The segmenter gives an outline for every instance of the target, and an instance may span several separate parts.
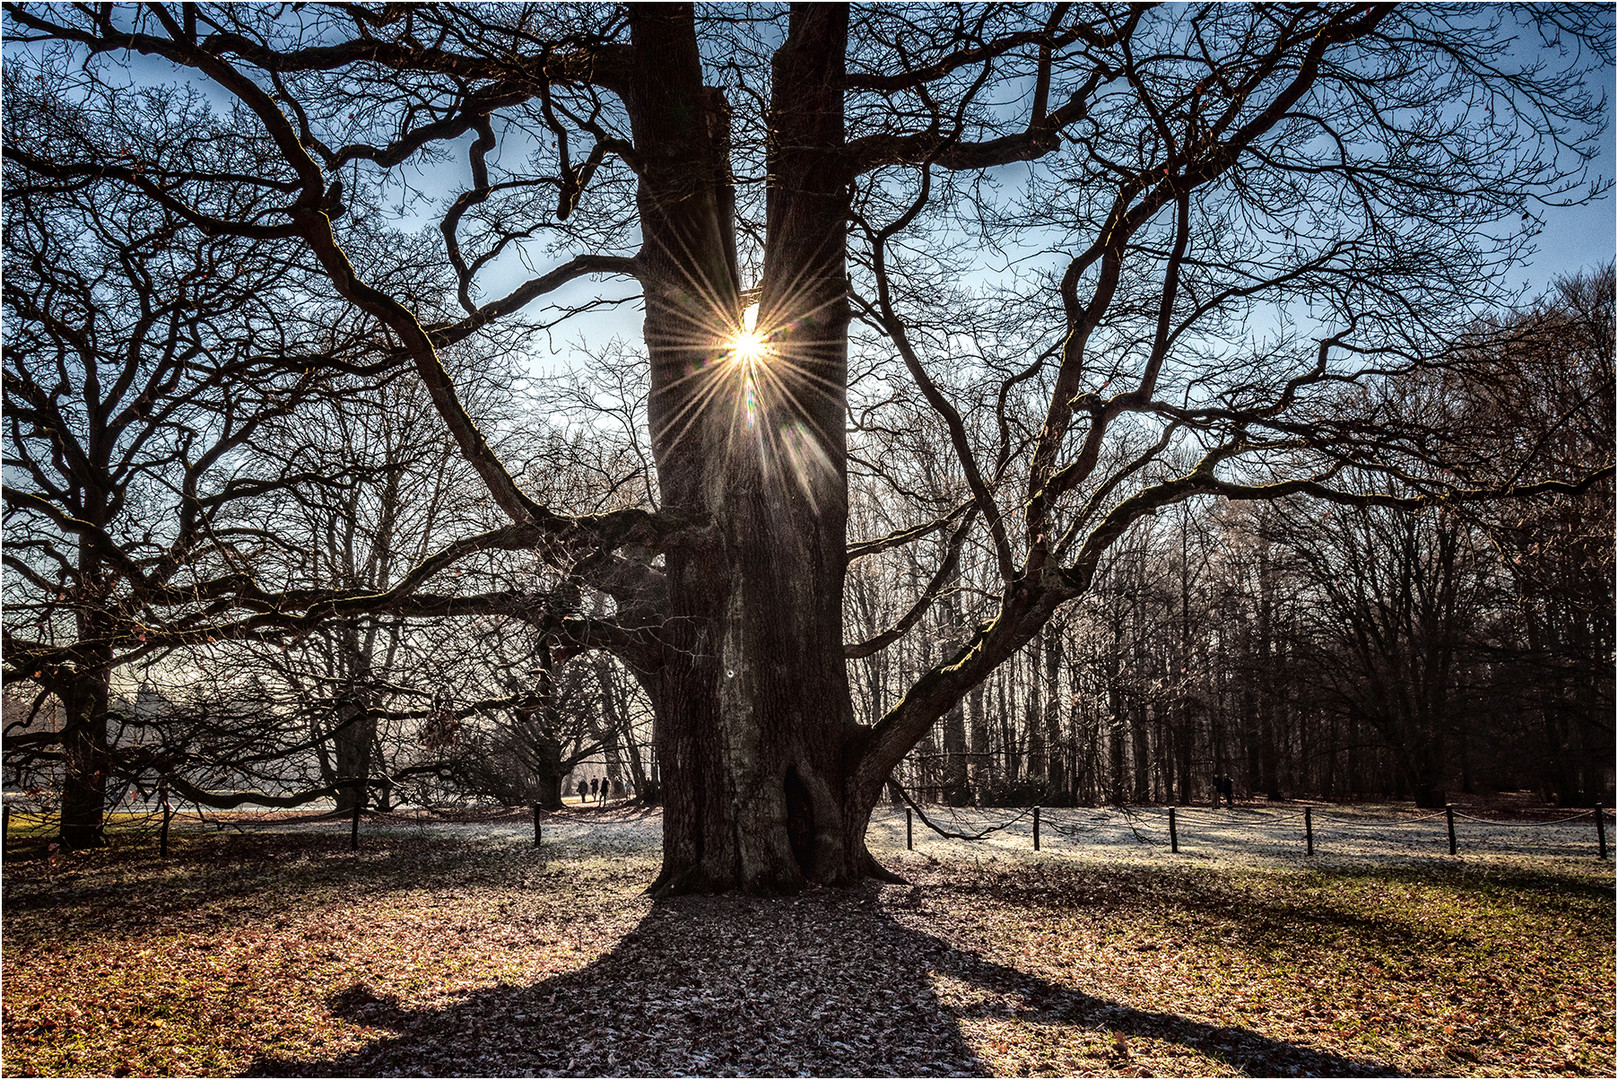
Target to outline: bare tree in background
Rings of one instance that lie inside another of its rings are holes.
[[[214,633],[206,612],[251,571],[266,535],[236,518],[243,504],[328,483],[299,447],[268,438],[270,426],[323,388],[354,341],[322,326],[322,303],[302,287],[289,245],[232,237],[212,238],[175,212],[96,176],[54,181],[16,169],[7,174],[5,243],[5,674],[8,682],[31,682],[40,695],[4,732],[9,769],[21,774],[45,765],[62,775],[60,841],[69,848],[97,845],[112,766],[108,755],[109,687],[114,671],[184,643],[204,645]],[[209,129],[200,100],[182,93],[155,93],[132,98],[119,134],[131,156],[151,146],[205,140]],[[6,152],[29,135],[71,143],[84,119],[69,102],[7,70]],[[40,722],[58,710],[39,711],[45,694],[60,702],[58,723]],[[289,357],[322,356],[322,364],[288,363]]]

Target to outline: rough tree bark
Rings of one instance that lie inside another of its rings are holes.
[[[65,765],[61,797],[61,812],[58,841],[66,849],[88,849],[103,844],[102,832],[107,781],[108,737],[108,670],[111,650],[77,649],[81,671],[69,676],[67,686],[61,693],[65,723],[62,738]]]
[[[100,596],[83,596],[75,616],[78,644],[71,650],[72,662],[57,674],[64,721],[62,744],[64,766],[58,841],[65,850],[83,849],[102,845],[109,760],[109,689],[112,660],[109,629],[110,620],[99,606]],[[79,578],[85,591],[105,580],[102,560],[85,544],[78,551]],[[108,499],[91,486],[85,514],[99,525],[105,523]]]
[[[335,773],[327,782],[337,784],[336,808],[339,813],[351,811],[357,800],[363,805],[367,800],[365,787],[360,785],[369,780],[372,748],[376,731],[376,721],[362,700],[351,697],[338,700],[336,711],[337,723],[332,735]]]
[[[843,654],[842,619],[846,508],[844,433],[847,309],[844,258],[849,176],[842,159],[842,69],[848,12],[840,6],[796,8],[774,66],[772,176],[767,208],[767,250],[757,324],[767,341],[759,358],[732,354],[726,344],[740,328],[742,311],[731,210],[727,102],[703,83],[691,11],[673,4],[632,10],[633,80],[626,100],[643,166],[638,197],[644,240],[641,268],[652,379],[650,420],[664,509],[705,524],[682,534],[667,548],[668,611],[655,704],[665,793],[664,864],[653,891],[788,891],[809,882],[840,883],[878,870],[862,839],[876,791],[849,792],[843,778],[856,734]]]

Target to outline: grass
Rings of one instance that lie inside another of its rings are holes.
[[[1614,895],[1612,866],[1593,859],[1482,858],[1380,867],[1326,863],[1323,868],[1224,866],[1186,861],[1003,856],[942,862],[900,850],[880,853],[911,885],[813,891],[780,901],[704,896],[654,904],[639,892],[657,870],[654,856],[572,841],[537,851],[514,840],[427,835],[370,838],[356,855],[333,834],[175,837],[172,858],[159,861],[150,843],[47,858],[41,844],[17,844],[4,869],[3,1021],[0,1045],[6,1075],[526,1073],[616,1074],[1061,1075],[1613,1075]]]

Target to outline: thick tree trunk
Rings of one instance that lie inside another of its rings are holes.
[[[664,865],[652,891],[664,893],[733,889],[768,893],[855,879],[876,869],[864,846],[864,829],[879,787],[852,793],[845,782],[858,740],[843,657],[842,616],[846,507],[844,432],[847,309],[844,258],[848,179],[842,157],[842,71],[847,15],[841,6],[794,8],[788,40],[776,55],[771,163],[766,256],[757,327],[768,340],[759,357],[730,351],[742,320],[728,169],[728,110],[720,92],[703,86],[691,11],[685,4],[633,8],[630,27],[637,61],[628,103],[642,165],[638,195],[644,236],[641,264],[652,381],[650,419],[664,510],[694,523],[666,547],[668,598],[664,663],[655,696],[664,787]]]
[[[352,810],[358,797],[362,805],[366,802],[363,785],[369,778],[371,754],[376,732],[376,720],[360,701],[340,701],[337,708],[337,723],[332,739],[336,781],[341,785],[336,796],[336,808],[339,813]]]
[[[953,663],[930,670],[870,729],[855,723],[844,657],[842,617],[846,549],[847,219],[851,182],[844,144],[843,91],[848,12],[844,5],[793,5],[787,39],[774,55],[764,259],[757,325],[763,348],[751,354],[734,348],[742,326],[728,151],[728,107],[720,91],[703,86],[690,5],[632,6],[630,76],[625,95],[639,161],[637,198],[644,243],[637,262],[645,299],[651,386],[648,413],[665,517],[684,523],[664,544],[667,607],[653,697],[664,802],[664,864],[653,893],[729,890],[777,892],[886,874],[863,843],[869,816],[894,766],[966,692],[1029,641],[1072,590],[1062,584],[1016,582],[1003,595],[1000,615],[957,652]]]
[[[107,657],[85,653],[77,661],[77,672],[65,690],[60,692],[65,720],[63,732],[64,770],[61,798],[61,812],[58,840],[64,849],[84,849],[102,845],[108,763],[108,702]]]
[[[59,686],[56,693],[63,706],[63,773],[58,841],[64,849],[82,849],[102,845],[107,783],[110,763],[108,740],[108,707],[112,651],[108,645],[78,645],[65,688]],[[105,642],[113,631],[107,617],[89,599],[76,617],[78,642]],[[101,580],[102,568],[98,557],[86,546],[79,550],[79,578],[82,588]],[[98,524],[105,523],[104,502],[92,502],[89,517]]]
[[[564,808],[562,801],[562,783],[564,778],[560,770],[549,772],[537,772],[534,781],[534,801],[545,810],[558,811]]]

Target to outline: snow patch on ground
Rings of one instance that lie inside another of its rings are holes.
[[[972,840],[942,836],[913,814],[910,824],[913,848],[906,850],[906,808],[884,804],[874,811],[867,836],[871,850],[881,861],[1031,858],[1153,862],[1175,858],[1209,864],[1296,866],[1354,863],[1421,863],[1450,860],[1446,817],[1442,811],[1413,813],[1386,807],[1323,807],[1312,810],[1314,858],[1307,856],[1303,809],[1240,806],[1234,809],[1178,808],[1174,812],[1179,854],[1171,853],[1169,810],[1163,807],[1095,808],[1040,808],[1040,852],[1033,851],[1033,812],[1026,808],[966,809],[923,807],[923,812],[943,832],[983,837]],[[657,856],[662,838],[661,810],[629,806],[609,809],[572,809],[541,815],[543,845],[553,857]],[[1463,858],[1595,858],[1599,847],[1592,813],[1550,821],[1487,821],[1456,813],[1457,854]],[[481,821],[448,820],[403,814],[362,822],[361,835],[458,837],[471,842],[533,843],[532,817],[514,814]],[[1616,838],[1608,820],[1609,859]],[[348,827],[343,823],[324,823],[318,828]]]
[[[1167,807],[1091,808],[1041,808],[1040,818],[1040,857],[1148,861],[1176,858],[1248,865],[1299,865],[1309,861],[1303,808],[1238,807],[1234,809],[1177,808],[1174,814],[1179,853],[1171,852],[1170,813]],[[1385,807],[1330,807],[1311,810],[1316,863],[1394,863],[1449,859],[1448,829],[1444,812],[1412,813]],[[1598,841],[1593,814],[1588,813],[1557,822],[1484,821],[1456,813],[1457,854],[1463,857],[1596,857]],[[915,816],[912,821],[914,851],[940,859],[1033,856],[1033,814],[1014,809],[962,810],[924,806],[927,817],[944,831],[972,835],[1002,824],[1007,826],[976,841],[942,837]],[[905,809],[885,806],[874,813],[868,840],[873,851],[905,847]],[[1612,854],[1613,826],[1608,819],[1608,853]]]

